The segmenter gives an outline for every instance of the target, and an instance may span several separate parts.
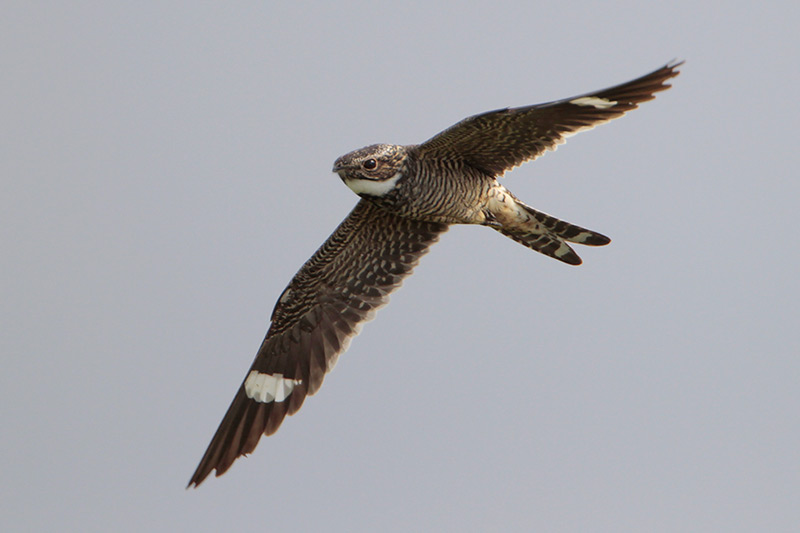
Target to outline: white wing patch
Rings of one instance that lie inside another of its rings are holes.
[[[354,192],[359,195],[364,194],[371,196],[381,197],[387,194],[395,188],[397,182],[402,176],[402,172],[397,172],[395,175],[388,179],[382,181],[365,179],[346,179],[345,184]]]
[[[249,398],[261,403],[278,402],[284,401],[292,391],[296,384],[300,384],[301,380],[288,379],[283,377],[281,373],[271,374],[261,373],[253,369],[249,374],[245,381],[244,385],[246,394]]]
[[[618,102],[603,98],[588,96],[590,97],[583,97],[575,99],[570,101],[570,103],[581,106],[590,106],[594,107],[598,109],[606,109],[615,106]]]

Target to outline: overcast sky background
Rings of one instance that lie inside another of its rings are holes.
[[[0,9],[0,244],[2,251],[0,414],[0,528],[4,531],[416,531],[798,531],[800,524],[800,327],[798,268],[800,71],[800,3],[785,1],[749,8],[723,2],[494,2],[445,2],[247,3],[169,2],[16,2]],[[358,200],[330,170],[336,157],[372,142],[418,143],[464,117],[500,107],[540,103],[614,85],[650,72],[675,57],[688,60],[672,88],[625,118],[570,139],[569,143],[508,175],[503,183],[531,206],[611,236],[610,247],[578,249],[585,265],[571,268],[480,227],[453,227],[345,354],[316,397],[221,478],[209,478],[197,491],[184,489],[263,339],[274,302],[291,277]]]

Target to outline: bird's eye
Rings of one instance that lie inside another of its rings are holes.
[[[367,170],[375,170],[377,167],[377,162],[376,160],[371,158],[372,159],[368,159],[363,162],[363,168]]]

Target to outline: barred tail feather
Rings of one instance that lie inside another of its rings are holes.
[[[526,233],[511,231],[497,227],[498,231],[517,242],[527,247],[553,258],[568,264],[577,266],[581,264],[582,260],[568,244],[559,238],[546,233],[542,234]]]
[[[610,238],[597,232],[575,225],[532,208],[519,202],[522,207],[547,229],[554,236],[566,241],[591,246],[602,246],[610,243]]]
[[[495,229],[515,241],[543,254],[568,264],[578,266],[583,261],[567,242],[593,246],[601,246],[610,243],[610,239],[604,235],[564,221],[532,208],[519,202],[521,206],[539,222],[544,232],[530,232],[522,230],[499,227]]]

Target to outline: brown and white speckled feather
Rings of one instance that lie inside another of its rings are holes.
[[[254,371],[292,381],[292,389],[283,401],[257,401],[249,397],[243,382],[189,484],[197,486],[215,469],[217,477],[225,472],[238,457],[254,450],[261,436],[274,433],[286,415],[294,414],[301,406],[306,396],[314,394],[320,387],[324,377],[364,323],[372,318],[377,310],[388,302],[390,293],[401,285],[403,279],[410,274],[420,258],[447,228],[444,224],[420,221],[399,217],[362,199],[337,229],[297,273],[280,298],[273,311],[271,326],[257,354],[248,376]]]
[[[538,157],[548,150],[554,150],[570,136],[622,116],[642,103],[654,99],[654,94],[670,87],[665,81],[678,75],[677,69],[683,62],[670,63],[644,76],[620,85],[553,102],[529,106],[496,110],[470,117],[441,132],[417,147],[421,158],[461,159],[492,176],[498,176],[520,164]]]
[[[567,243],[571,242],[591,246],[602,246],[611,243],[609,238],[597,232],[575,225],[534,209],[517,200],[518,205],[535,220],[541,225],[542,231],[538,233],[516,231],[502,227],[494,228],[498,231],[515,241],[543,254],[568,264],[575,266],[582,264],[582,260],[578,255]]]

